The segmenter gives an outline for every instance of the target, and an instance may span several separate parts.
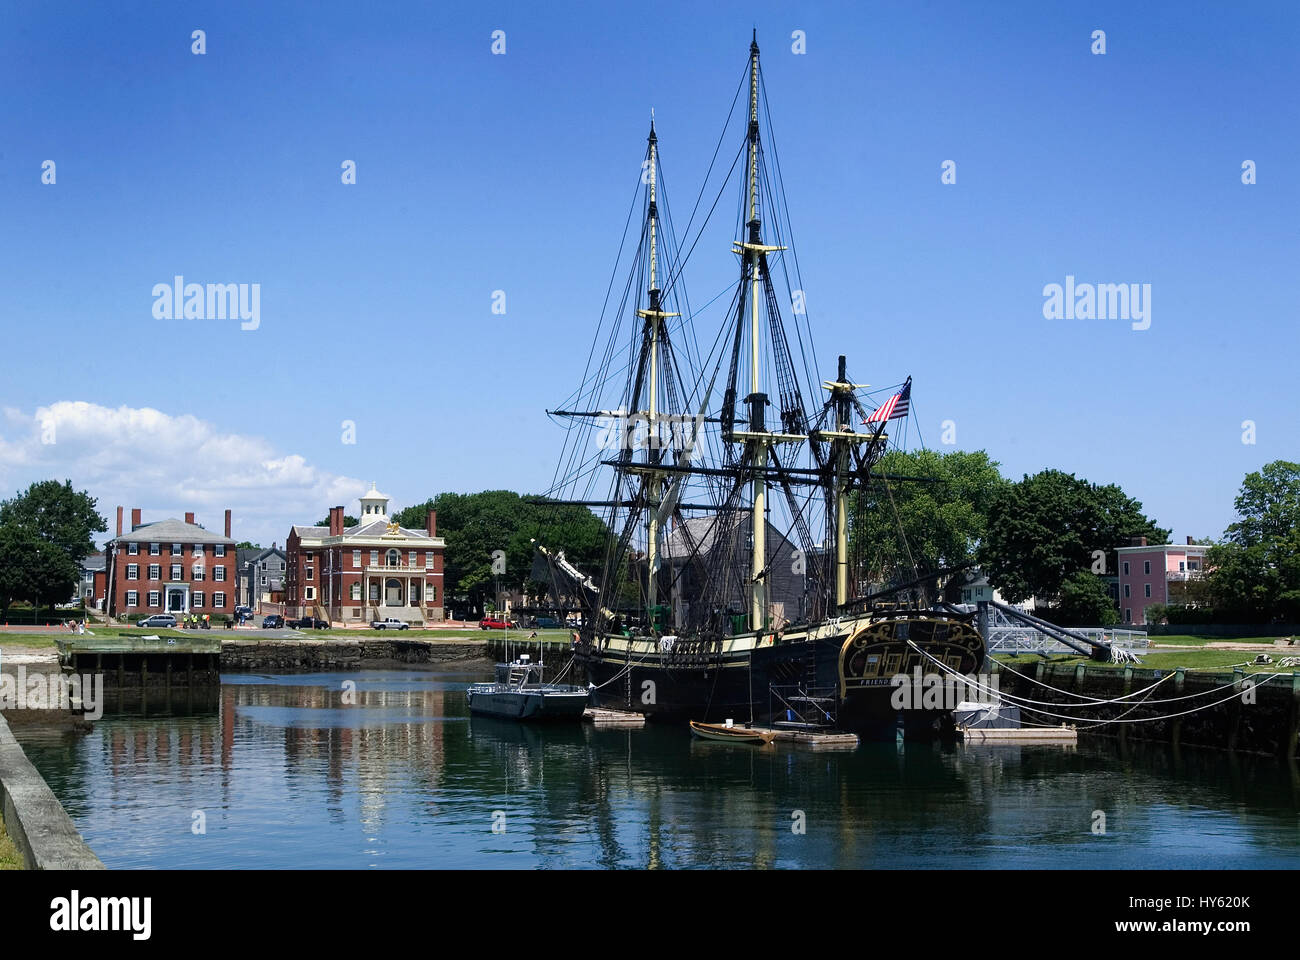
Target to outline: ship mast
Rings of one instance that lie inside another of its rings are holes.
[[[658,382],[660,357],[661,323],[666,319],[680,314],[662,311],[661,294],[657,281],[657,248],[658,216],[656,195],[657,165],[657,141],[652,110],[650,132],[648,137],[649,149],[647,178],[648,192],[647,222],[649,241],[649,274],[648,307],[636,313],[646,321],[645,336],[649,343],[648,425],[647,466],[656,466],[659,458],[658,399]],[[649,471],[646,480],[647,523],[647,617],[652,629],[658,600],[659,534],[660,523],[658,513],[662,487],[662,474]]]
[[[766,624],[766,512],[768,447],[779,440],[802,439],[767,432],[764,420],[764,408],[769,401],[762,389],[761,370],[760,298],[762,283],[762,262],[764,255],[785,248],[764,245],[761,238],[759,212],[759,50],[755,33],[750,49],[749,119],[747,142],[748,200],[747,241],[733,243],[733,251],[748,260],[750,312],[750,394],[744,399],[750,409],[748,431],[733,433],[733,439],[743,440],[747,444],[752,473],[751,485],[752,513],[751,523],[752,535],[750,628],[758,633]]]

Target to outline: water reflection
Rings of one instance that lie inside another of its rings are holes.
[[[242,867],[984,867],[1191,867],[1300,865],[1300,780],[1293,765],[1207,752],[1101,741],[1074,748],[871,744],[850,753],[706,743],[675,729],[596,729],[589,726],[530,726],[466,715],[463,687],[487,673],[484,669],[374,671],[280,677],[239,675],[225,678],[216,715],[105,717],[89,735],[20,733],[30,754],[98,854],[111,866]],[[1106,833],[1094,834],[1095,810],[1105,813]],[[202,814],[205,832],[195,833],[196,812]]]

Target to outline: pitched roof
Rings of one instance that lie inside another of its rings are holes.
[[[207,530],[200,526],[172,518],[142,525],[109,541],[109,543],[150,541],[157,542],[208,543],[235,544],[234,539]]]
[[[387,522],[380,520],[345,527],[341,535],[341,541],[358,540],[373,540],[398,537],[421,540],[437,540],[441,538],[430,538],[426,530],[401,527],[394,533],[389,534]],[[291,530],[302,540],[322,541],[331,538],[328,527],[318,526],[304,526],[294,525]]]

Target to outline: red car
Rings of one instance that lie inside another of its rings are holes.
[[[497,629],[504,630],[510,627],[517,625],[512,622],[492,616],[481,619],[479,625],[482,630]]]

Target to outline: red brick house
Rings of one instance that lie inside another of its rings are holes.
[[[445,541],[437,536],[435,511],[428,511],[425,530],[408,529],[390,521],[387,512],[389,498],[373,488],[360,499],[361,511],[357,526],[344,527],[344,506],[331,507],[328,526],[293,526],[286,542],[285,616],[313,616],[342,624],[365,623],[375,619],[396,618],[416,626],[445,619],[443,582]]]
[[[123,507],[117,507],[117,535],[105,545],[108,615],[125,614],[130,620],[156,613],[171,613],[179,617],[193,613],[215,617],[233,614],[236,594],[235,541],[230,537],[231,511],[225,510],[224,535],[216,534],[196,524],[194,512],[186,513],[184,521],[172,518],[147,524],[141,523],[141,509],[132,509],[130,531],[123,530]]]

